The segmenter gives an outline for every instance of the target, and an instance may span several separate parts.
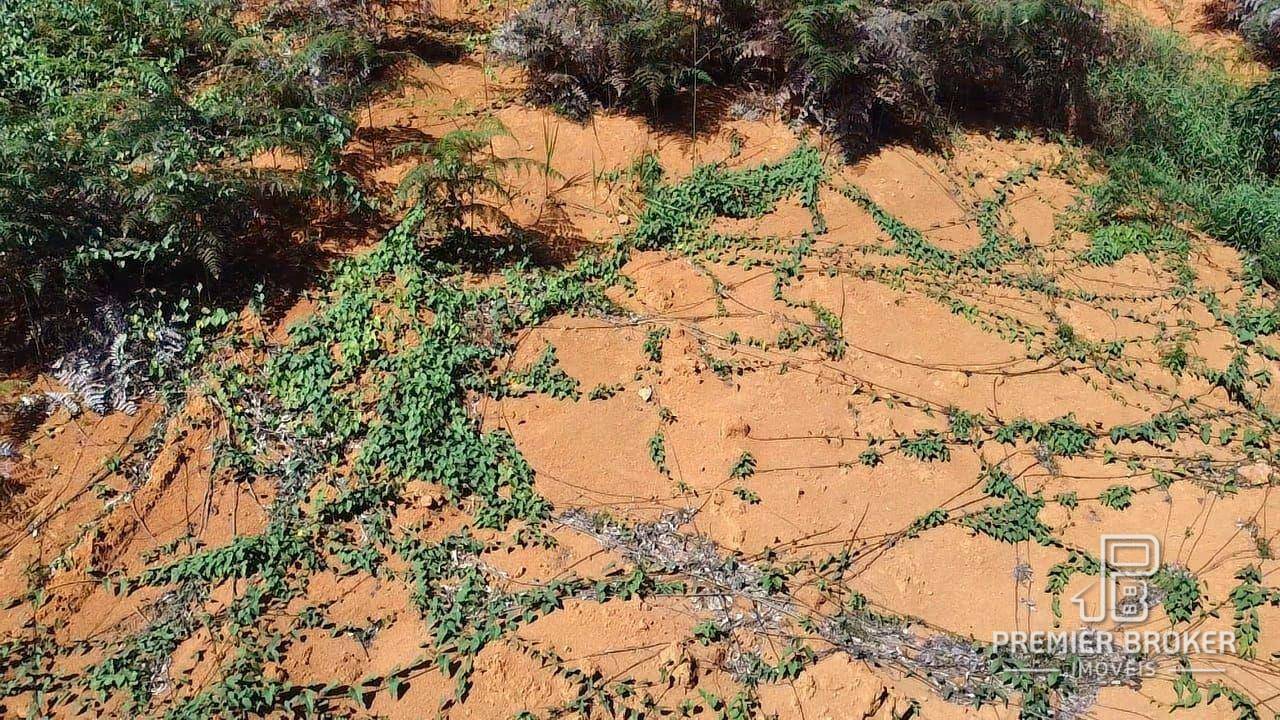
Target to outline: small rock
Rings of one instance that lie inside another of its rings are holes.
[[[622,226],[628,226],[631,220],[629,216],[625,214],[619,214],[616,219],[617,223]]]
[[[640,398],[645,402],[649,402],[652,397],[653,393],[652,387],[648,386],[643,386],[637,391]]]
[[[1256,463],[1238,468],[1237,473],[1240,477],[1254,484],[1262,484],[1266,483],[1270,480],[1272,469],[1267,463]]]

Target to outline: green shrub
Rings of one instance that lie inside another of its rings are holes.
[[[783,48],[783,74],[776,78],[776,91],[794,118],[813,123],[840,142],[847,154],[854,155],[870,150],[875,142],[887,136],[904,135],[926,140],[938,135],[943,114],[936,101],[934,61],[927,51],[926,15],[842,0],[808,0],[792,4],[778,19],[763,13],[755,21],[765,27],[780,25],[785,31],[777,44]]]
[[[1280,171],[1280,75],[1272,74],[1266,81],[1258,83],[1249,89],[1237,102],[1233,108],[1235,123],[1250,134],[1250,142],[1256,143],[1260,154],[1262,169],[1269,174],[1273,175]]]
[[[1087,79],[1090,72],[1113,48],[1102,7],[1092,1],[1074,2],[1067,0],[938,0],[926,6],[932,19],[926,48],[937,59],[939,101],[963,114],[979,114],[984,121],[1027,123],[1080,130],[1088,115]]]
[[[1275,285],[1280,277],[1280,187],[1273,176],[1280,166],[1280,80],[1274,78],[1249,88],[1227,77],[1221,65],[1187,48],[1184,41],[1165,32],[1126,26],[1124,53],[1092,73],[1096,137],[1110,168],[1110,177],[1101,195],[1105,200],[1100,209],[1111,212],[1125,206],[1140,208],[1161,222],[1187,220],[1234,247],[1257,254],[1264,277]]]
[[[1276,253],[1275,245],[1280,241],[1280,186],[1267,182],[1242,182],[1222,189],[1205,200],[1207,214],[1204,225],[1209,233],[1238,248],[1259,253],[1263,259]]]
[[[1090,80],[1094,117],[1094,138],[1106,151],[1125,157],[1125,167],[1146,165],[1151,177],[1166,176],[1172,180],[1216,183],[1227,182],[1251,175],[1257,169],[1259,154],[1256,144],[1244,142],[1246,136],[1235,121],[1234,108],[1244,90],[1229,80],[1220,66],[1190,51],[1180,38],[1149,28],[1123,28],[1123,53],[1093,72]]]
[[[1280,12],[1280,0],[1226,0],[1221,7],[1213,8],[1213,20],[1223,25],[1237,28],[1249,44],[1262,55],[1270,59],[1280,58]]]
[[[534,101],[548,104],[571,117],[586,118],[594,102],[606,106],[653,109],[695,79],[710,83],[710,77],[695,69],[695,29],[691,21],[659,0],[538,0],[517,16],[496,35],[493,46],[502,56],[525,65],[529,72],[529,94]]]
[[[318,196],[354,200],[353,186],[337,168],[338,153],[352,132],[346,109],[364,92],[381,56],[369,39],[339,21],[344,16],[298,5],[290,15],[245,26],[234,20],[241,4],[230,0],[12,0],[0,15],[0,308],[25,318],[52,312],[62,300],[159,281],[174,282],[201,270],[215,277],[232,254],[234,242],[282,204]],[[265,153],[280,151],[297,161],[298,172],[263,169],[251,162]]]
[[[1242,34],[1254,47],[1273,58],[1280,54],[1280,22],[1277,18],[1280,7],[1280,1],[1274,0],[1254,0],[1246,3],[1253,11],[1243,18],[1240,26]]]

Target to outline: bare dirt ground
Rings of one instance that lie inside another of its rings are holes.
[[[1086,231],[1090,170],[1078,149],[1040,139],[969,134],[942,155],[893,146],[849,167],[824,154],[828,175],[817,198],[825,228],[792,196],[758,219],[714,218],[708,232],[724,242],[632,253],[610,293],[612,313],[562,315],[521,332],[505,369],[530,368],[552,347],[560,369],[581,389],[576,400],[537,393],[475,398],[474,417],[484,430],[509,432],[552,511],[548,543],[522,543],[484,528],[476,566],[500,592],[527,593],[573,577],[602,582],[650,565],[717,590],[609,599],[575,595],[488,643],[475,655],[467,692],[429,659],[430,635],[406,561],[391,557],[375,575],[317,569],[274,623],[323,607],[326,623],[292,631],[260,674],[299,687],[359,687],[365,677],[403,677],[396,690],[332,704],[349,716],[482,718],[622,716],[622,707],[703,717],[736,717],[735,697],[752,716],[791,718],[1017,717],[1019,697],[972,706],[970,693],[989,673],[968,644],[1004,631],[1079,627],[1071,597],[1097,581],[1077,563],[1108,533],[1151,533],[1162,543],[1166,568],[1198,587],[1199,607],[1181,628],[1238,630],[1238,573],[1255,566],[1262,587],[1274,584],[1277,513],[1261,418],[1276,407],[1274,329],[1260,318],[1276,299],[1234,252],[1204,237],[1118,249]],[[118,654],[123,639],[167,626],[185,599],[160,586],[119,595],[101,578],[138,575],[177,545],[216,549],[263,531],[279,488],[269,477],[234,477],[213,462],[231,434],[215,405],[226,380],[197,390],[170,416],[153,402],[133,416],[50,416],[3,465],[0,541],[1,638],[72,648],[32,665],[52,677],[74,677]],[[370,106],[351,150],[370,182],[392,187],[409,167],[389,153],[398,139],[436,136],[493,115],[510,131],[492,149],[555,169],[514,174],[506,212],[552,265],[633,230],[646,209],[624,170],[652,152],[674,183],[705,161],[738,170],[784,159],[805,141],[780,122],[732,120],[699,135],[655,131],[643,119],[605,114],[579,125],[521,103],[519,77],[476,56],[410,71],[415,82]],[[152,714],[180,707],[224,676],[238,648],[223,619],[242,610],[251,582],[231,578],[203,598],[174,650],[144,681]],[[1076,691],[1065,717],[1165,717],[1178,703],[1179,659],[1161,656],[1155,678]],[[1216,679],[1255,697],[1259,714],[1276,714],[1280,610],[1263,601],[1252,608],[1262,628],[1251,656],[1191,656],[1190,663],[1214,667]],[[452,502],[438,484],[411,481],[389,529],[435,543],[472,524],[475,507]],[[319,290],[275,323],[245,311],[235,328],[262,342],[217,362],[261,369],[324,299]],[[51,714],[117,716],[137,711],[116,694],[99,706],[67,701]],[[1227,699],[1178,711],[1188,717],[1236,717]],[[8,696],[0,715],[22,717],[38,692]],[[1154,607],[1144,629],[1170,629],[1168,602]],[[52,386],[44,379],[4,388],[11,398]]]

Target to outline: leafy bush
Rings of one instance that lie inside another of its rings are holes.
[[[586,118],[593,103],[652,109],[696,78],[709,83],[710,77],[696,70],[694,25],[659,0],[539,0],[517,16],[495,36],[493,45],[500,54],[529,68],[529,94],[535,101],[548,104],[574,118]]]
[[[1110,178],[1100,195],[1105,199],[1100,210],[1113,211],[1126,206],[1144,208],[1150,215],[1159,212],[1155,205],[1164,205],[1174,219],[1188,219],[1230,245],[1258,254],[1264,279],[1280,284],[1280,187],[1274,181],[1280,162],[1280,80],[1274,78],[1248,89],[1226,76],[1221,66],[1189,50],[1178,37],[1148,29],[1126,28],[1125,52],[1097,69],[1090,77],[1097,141],[1110,165]]]
[[[765,67],[748,68],[748,76],[766,77],[774,81],[779,100],[794,118],[813,123],[841,142],[848,153],[866,151],[874,140],[900,132],[923,138],[931,135],[941,114],[934,97],[933,60],[926,52],[925,17],[921,14],[841,0],[820,0],[792,4],[781,17],[762,11],[755,19],[756,29],[747,36],[759,38],[770,31],[776,36],[765,43],[778,57],[753,53],[760,40],[738,44],[737,61],[765,59]],[[779,6],[766,4],[761,8],[778,12]]]
[[[1242,14],[1240,26],[1242,33],[1249,42],[1269,56],[1280,56],[1280,3],[1275,0],[1246,0],[1241,6],[1246,12]]]
[[[1222,6],[1210,8],[1215,19],[1220,24],[1238,29],[1241,34],[1252,47],[1264,56],[1273,59],[1280,57],[1280,0],[1227,0]]]
[[[1017,123],[1036,123],[1082,131],[1087,129],[1089,102],[1086,83],[1090,72],[1112,49],[1114,41],[1101,7],[1091,2],[1072,2],[1068,0],[1004,0],[996,3],[970,0],[944,0],[927,6],[932,20],[926,48],[936,55],[939,101],[962,112],[980,112],[984,118]]]
[[[1247,182],[1234,185],[1207,199],[1206,230],[1223,240],[1239,248],[1260,253],[1264,262],[1276,252],[1276,243],[1280,236],[1280,186],[1262,182]],[[1275,277],[1267,277],[1274,283]]]
[[[360,95],[381,57],[371,41],[320,10],[297,4],[289,15],[245,25],[235,19],[240,4],[231,1],[163,0],[14,0],[0,16],[0,307],[24,317],[107,285],[127,287],[201,268],[217,276],[237,238],[281,203],[319,196],[352,199],[352,186],[337,169],[337,154],[351,133],[345,110]],[[255,161],[269,152],[287,154],[298,172],[270,169]]]
[[[1256,143],[1245,142],[1246,135],[1235,121],[1234,108],[1243,96],[1242,89],[1227,78],[1222,68],[1187,50],[1182,41],[1171,34],[1132,28],[1128,29],[1124,55],[1096,69],[1090,80],[1094,107],[1094,140],[1113,155],[1118,155],[1125,182],[1133,177],[1170,188],[1189,181],[1215,183],[1249,177],[1257,167],[1259,152]]]
[[[1251,87],[1237,102],[1233,108],[1233,116],[1237,125],[1250,136],[1250,140],[1256,144],[1259,152],[1262,169],[1269,174],[1273,175],[1280,171],[1280,75],[1273,74],[1270,78]]]
[[[427,229],[433,233],[449,229],[458,230],[463,222],[478,218],[504,223],[506,218],[497,207],[485,201],[486,197],[506,198],[508,192],[501,175],[504,171],[521,169],[530,163],[522,158],[499,158],[492,152],[492,139],[511,135],[500,122],[486,118],[471,128],[454,130],[436,139],[403,143],[394,150],[394,155],[415,158],[418,162],[402,179],[397,189],[398,196],[410,205],[432,216],[434,222]]]

